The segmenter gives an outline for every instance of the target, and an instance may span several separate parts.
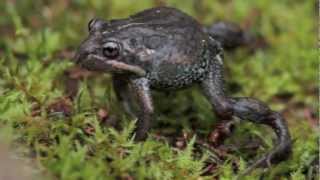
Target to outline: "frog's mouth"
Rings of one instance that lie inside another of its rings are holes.
[[[89,70],[95,71],[99,71],[115,73],[122,73],[127,72],[135,74],[139,76],[144,76],[146,75],[146,71],[139,67],[134,65],[130,65],[116,60],[111,60],[107,59],[107,58],[92,54],[88,54],[85,58],[76,57],[76,63],[81,65],[80,66]]]

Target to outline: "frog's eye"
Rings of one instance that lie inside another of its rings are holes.
[[[118,43],[110,41],[110,42],[105,43],[103,47],[103,55],[108,58],[111,59],[116,59],[120,54],[120,45]]]

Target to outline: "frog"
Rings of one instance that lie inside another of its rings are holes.
[[[247,97],[231,97],[226,92],[224,78],[224,49],[232,48],[248,42],[248,37],[235,25],[224,22],[215,23],[211,26],[203,26],[197,20],[181,10],[171,7],[154,7],[137,13],[126,18],[106,20],[99,18],[94,18],[89,21],[88,26],[89,34],[80,45],[74,58],[76,63],[87,70],[111,74],[115,94],[127,113],[132,114],[132,101],[136,102],[138,108],[135,135],[135,140],[142,141],[147,138],[155,113],[153,99],[151,94],[153,90],[168,92],[175,91],[193,86],[198,86],[205,98],[209,101],[216,116],[223,120],[230,120],[234,118],[268,126],[275,132],[277,141],[272,150],[256,160],[248,167],[247,172],[257,167],[266,166],[288,159],[293,145],[287,123],[281,113],[272,110],[263,102],[255,98]]]

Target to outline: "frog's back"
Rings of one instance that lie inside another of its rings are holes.
[[[140,48],[148,49],[155,52],[154,57],[150,58],[157,61],[165,61],[169,63],[178,63],[191,64],[196,61],[204,41],[208,39],[208,35],[204,32],[202,27],[195,19],[183,12],[177,9],[169,7],[157,7],[140,12],[126,19],[112,20],[109,25],[109,31],[115,33],[109,36],[120,36],[121,39],[131,39],[135,37],[137,41],[137,48],[142,49]],[[169,56],[165,56],[166,53]]]
[[[193,20],[192,18],[190,19],[190,16],[177,9],[169,7],[156,7],[158,8],[153,8],[145,10],[134,15],[130,16],[130,17],[133,21],[138,22],[152,24],[160,24],[165,25],[163,24],[168,24],[172,25],[174,23],[180,23],[178,24],[185,23],[190,23],[190,20]]]
[[[116,36],[122,36],[121,39],[132,39],[134,36],[136,41],[132,47],[136,50],[137,59],[140,59],[141,63],[149,73],[148,75],[154,87],[165,88],[171,87],[174,88],[182,87],[200,79],[207,70],[208,62],[203,60],[203,57],[206,50],[208,39],[208,35],[204,32],[202,27],[195,19],[181,11],[174,8],[164,7],[159,7],[146,10],[129,17],[128,19],[111,21],[112,26],[115,30]]]

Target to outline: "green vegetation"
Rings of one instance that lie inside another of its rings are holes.
[[[207,101],[195,88],[172,94],[167,98],[161,98],[168,95],[154,93],[158,118],[148,140],[142,143],[135,143],[131,136],[135,121],[125,115],[114,94],[109,75],[89,73],[75,68],[71,60],[73,52],[86,35],[87,21],[96,15],[107,19],[123,17],[152,6],[161,5],[168,5],[176,7],[192,15],[205,25],[221,19],[237,22],[243,27],[262,37],[267,48],[258,49],[253,54],[244,48],[227,54],[225,59],[227,88],[232,96],[253,96],[266,102],[274,109],[282,112],[288,121],[294,141],[293,152],[289,160],[274,166],[267,171],[258,169],[245,179],[294,179],[319,179],[318,169],[319,153],[317,141],[319,137],[319,128],[317,124],[318,111],[316,82],[318,62],[318,53],[315,49],[317,28],[315,23],[317,5],[314,1],[284,0],[233,1],[191,0],[141,0],[137,1],[101,0],[86,0],[24,1],[5,0],[0,2],[0,93],[0,139],[11,145],[18,156],[32,161],[36,174],[51,179],[190,179],[233,179],[247,166],[252,159],[258,157],[272,147],[274,136],[270,129],[249,123],[238,124],[234,133],[219,150],[213,152],[198,145],[196,139],[206,140],[218,120],[214,116]],[[115,128],[110,128],[111,124],[115,124]],[[172,137],[168,141],[163,137]]]

